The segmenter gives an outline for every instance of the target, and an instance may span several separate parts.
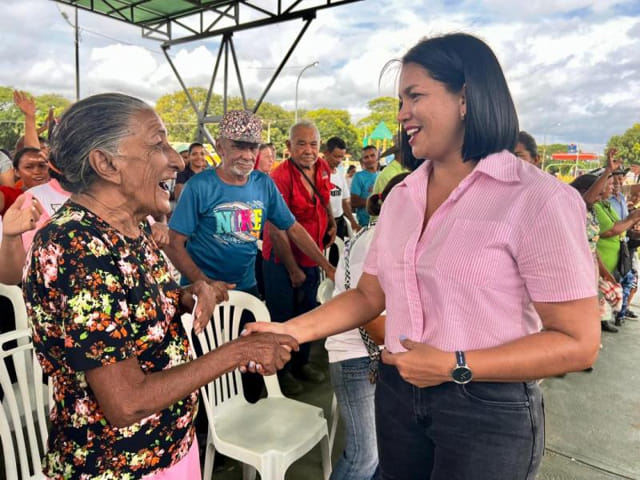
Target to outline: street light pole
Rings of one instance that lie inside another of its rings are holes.
[[[297,123],[298,119],[298,92],[299,82],[302,75],[307,69],[317,66],[319,62],[317,61],[316,61],[304,67],[299,73],[297,77],[295,91],[295,122],[293,123]]]
[[[75,7],[75,22],[72,24],[67,13],[60,10],[62,16],[69,25],[74,28],[75,38],[74,36],[75,46],[75,85],[76,101],[80,100],[80,89],[79,66],[79,34],[78,13],[78,9],[79,8]]]
[[[75,73],[76,101],[79,101],[80,97],[80,90],[79,67],[79,37],[78,14],[78,7],[75,7],[75,22],[74,26],[75,30]]]

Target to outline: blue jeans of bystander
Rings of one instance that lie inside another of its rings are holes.
[[[375,428],[375,410],[374,405],[375,385],[370,383],[368,377],[368,370],[369,360],[367,356],[338,362],[330,363],[329,368],[332,384],[336,395],[340,413],[340,417],[345,429],[345,449],[332,472],[330,480],[370,480],[374,478],[378,462],[377,446]]]

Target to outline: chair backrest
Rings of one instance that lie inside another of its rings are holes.
[[[337,249],[338,253],[338,259],[341,259],[343,255],[345,245],[343,239],[336,237],[333,244],[328,247],[324,249],[323,253],[326,259],[330,261],[331,252]],[[320,279],[321,283],[326,277],[324,270],[320,269]]]
[[[240,324],[243,312],[250,311],[256,321],[270,321],[270,315],[264,303],[254,296],[244,292],[234,291],[229,291],[229,301],[218,304],[214,310],[212,318],[202,333],[197,335],[202,353],[205,354],[238,337]],[[224,403],[232,400],[245,402],[244,398],[240,371],[237,369],[214,380],[200,389],[208,416],[216,414],[215,409]],[[283,396],[276,375],[263,377],[269,396]],[[193,320],[191,314],[184,314],[181,318],[189,339],[190,344],[193,348]],[[196,356],[196,352],[192,349],[192,353]]]
[[[335,288],[334,282],[330,278],[325,278],[319,285],[317,291],[317,299],[318,303],[322,304],[332,298],[334,288]]]
[[[15,319],[15,329],[27,329],[29,326],[25,304],[21,288],[17,286],[4,284],[0,283],[0,296],[3,296],[9,299],[13,307]]]
[[[41,475],[41,459],[45,451],[48,436],[46,415],[47,407],[45,400],[42,370],[37,360],[28,329],[19,329],[0,335],[0,384],[4,396],[0,410],[0,434],[7,480],[29,479]],[[16,383],[12,383],[7,366],[9,358],[13,362],[17,379]],[[26,415],[22,412],[34,412]]]

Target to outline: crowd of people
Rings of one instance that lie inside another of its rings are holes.
[[[171,148],[163,121],[147,103],[125,94],[105,93],[78,100],[58,119],[49,116],[49,138],[38,138],[33,100],[17,91],[14,100],[25,116],[25,135],[8,168],[0,156],[2,236],[0,282],[22,285],[39,362],[55,386],[48,445],[43,465],[46,478],[200,478],[197,437],[198,388],[226,372],[240,368],[246,398],[253,403],[263,395],[261,375],[278,374],[285,395],[297,396],[308,382],[323,382],[326,374],[309,360],[310,342],[326,338],[331,380],[345,427],[345,448],[331,479],[463,479],[535,478],[544,449],[544,410],[538,379],[591,368],[598,354],[601,329],[612,333],[634,314],[628,307],[638,285],[632,235],[640,214],[622,192],[622,166],[612,150],[603,170],[579,178],[569,187],[541,170],[534,138],[519,129],[516,110],[499,62],[484,41],[460,32],[422,40],[402,57],[398,84],[400,132],[392,149],[393,159],[381,172],[379,151],[371,145],[351,154],[360,159],[360,171],[344,170],[346,143],[337,136],[323,141],[315,124],[304,119],[291,126],[286,144],[289,157],[274,168],[275,147],[263,142],[260,116],[248,111],[226,111],[214,144],[221,161],[214,169],[205,162],[205,146],[196,142],[180,153]],[[198,332],[206,325],[216,304],[227,299],[231,288],[265,299],[272,323],[243,318],[241,337],[212,352],[192,360],[179,315],[192,312]],[[333,298],[318,307],[316,297],[321,271],[336,283]],[[348,242],[336,268],[323,253],[338,237]]]

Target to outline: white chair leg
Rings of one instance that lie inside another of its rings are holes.
[[[243,463],[242,466],[242,470],[243,480],[255,480],[256,476],[256,469],[252,466],[248,464]]]
[[[320,443],[321,452],[322,458],[323,476],[324,480],[329,480],[331,473],[332,469],[331,460],[331,448],[328,436],[324,436]]]
[[[211,480],[213,475],[214,464],[215,456],[216,451],[212,439],[210,431],[207,437],[207,442],[205,448],[205,460],[203,470],[203,480]]]
[[[332,398],[331,406],[330,411],[330,418],[331,423],[329,429],[329,440],[328,438],[329,446],[329,451],[332,452],[333,447],[335,439],[336,432],[339,415],[337,404],[337,399],[335,393]]]

